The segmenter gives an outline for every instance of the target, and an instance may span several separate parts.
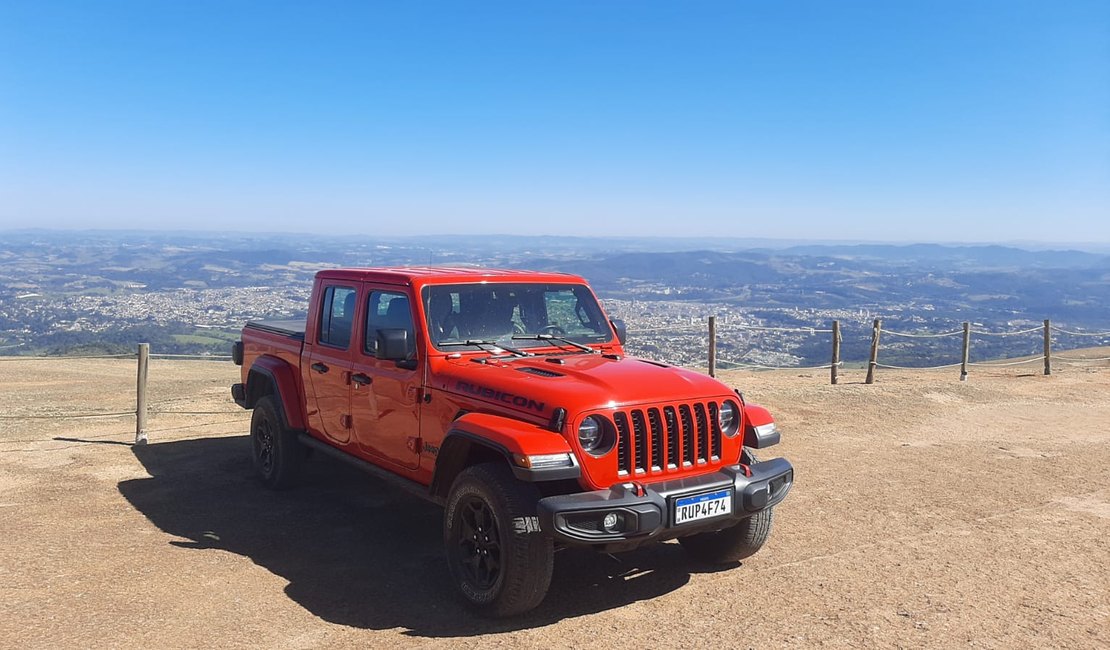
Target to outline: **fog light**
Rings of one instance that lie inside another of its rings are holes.
[[[604,529],[608,532],[615,532],[618,528],[619,521],[617,513],[609,513],[605,515],[602,524]]]

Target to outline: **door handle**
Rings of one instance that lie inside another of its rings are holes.
[[[363,373],[356,373],[351,376],[351,381],[354,383],[356,388],[363,386],[368,385],[372,383],[372,378],[367,375]]]
[[[318,362],[311,364],[311,369],[321,374],[327,373],[329,369],[328,365]]]

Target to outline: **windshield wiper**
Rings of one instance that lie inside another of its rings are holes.
[[[514,340],[524,340],[553,341],[560,342],[586,352],[593,353],[598,353],[600,351],[567,338],[548,334],[536,334],[534,335],[515,335],[511,337]]]
[[[485,351],[494,352],[487,348],[493,348],[507,352],[517,356],[534,356],[532,353],[504,345],[492,340],[473,340],[469,339],[464,341],[457,341],[441,342],[437,344],[439,347],[458,346],[470,346],[477,347]]]

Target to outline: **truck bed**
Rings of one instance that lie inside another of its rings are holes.
[[[274,334],[285,336],[303,341],[305,332],[305,322],[302,320],[266,320],[262,321],[248,321],[245,326]]]

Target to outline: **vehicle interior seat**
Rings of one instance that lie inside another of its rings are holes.
[[[345,348],[349,345],[356,306],[356,293],[352,291],[345,296],[342,314],[333,316],[331,323],[331,328],[329,340],[331,344]]]
[[[445,292],[437,292],[433,290],[429,302],[428,309],[432,340],[437,342],[457,336],[456,314],[450,294]]]

